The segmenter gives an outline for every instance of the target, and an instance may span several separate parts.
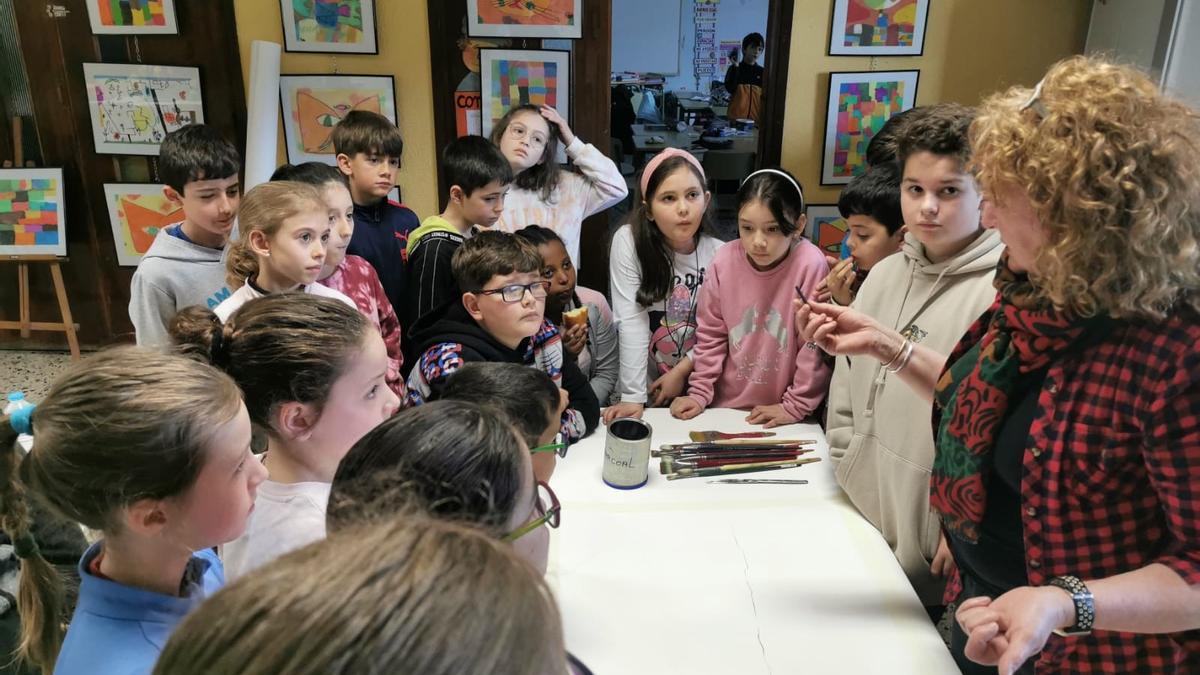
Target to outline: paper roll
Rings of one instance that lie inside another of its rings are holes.
[[[252,43],[247,119],[245,162],[245,190],[269,180],[276,167],[279,108],[279,86],[281,47],[278,43],[257,40]]]

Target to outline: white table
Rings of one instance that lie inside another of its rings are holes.
[[[710,485],[705,478],[668,481],[658,473],[658,459],[652,459],[649,484],[634,491],[613,490],[600,481],[605,428],[571,448],[550,481],[563,506],[561,526],[553,532],[549,574],[563,614],[567,647],[599,675],[649,673],[786,674],[866,673],[958,674],[958,670],[882,537],[851,506],[834,481],[824,436],[817,425],[794,425],[778,429],[780,437],[817,438],[820,463],[748,476],[808,479],[808,485]],[[710,410],[691,422],[674,421],[664,409],[647,410],[646,419],[654,428],[654,445],[685,441],[692,429],[753,430],[738,410]]]

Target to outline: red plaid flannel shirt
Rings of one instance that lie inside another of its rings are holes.
[[[1023,462],[1021,505],[1029,585],[1042,585],[1055,576],[1072,574],[1086,581],[1105,578],[1161,562],[1192,585],[1200,584],[1200,316],[1185,308],[1166,321],[1158,324],[1118,322],[1106,340],[1052,364],[1042,387]],[[1082,637],[1051,636],[1036,663],[1036,673],[1200,673],[1200,629],[1183,633],[1153,635],[1098,631]],[[968,331],[946,362],[951,364],[984,335],[996,303]],[[947,601],[956,598],[962,588],[956,573],[946,591]]]

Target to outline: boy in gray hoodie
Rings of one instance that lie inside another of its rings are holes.
[[[212,309],[231,294],[225,283],[225,260],[228,242],[235,224],[240,197],[240,157],[236,148],[210,127],[195,123],[168,134],[161,145],[158,166],[167,199],[180,205],[184,214],[183,222],[161,229],[140,262],[132,280],[129,312],[139,346],[157,346],[169,343],[167,325],[178,310],[195,304]]]
[[[990,306],[997,294],[991,283],[1003,248],[997,232],[983,229],[980,220],[980,192],[966,166],[969,155],[968,129],[974,112],[959,105],[944,104],[925,109],[903,128],[899,142],[901,208],[907,230],[900,254],[889,256],[874,266],[851,305],[888,327],[901,331],[917,344],[948,354],[974,320]],[[827,436],[838,482],[859,511],[882,533],[931,616],[939,614],[945,580],[954,560],[940,537],[940,523],[929,507],[929,481],[935,452],[930,421],[931,405],[870,356],[838,357],[829,393]]]

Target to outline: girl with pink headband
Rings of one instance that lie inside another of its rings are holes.
[[[663,406],[682,393],[693,364],[690,355],[695,338],[697,306],[706,268],[722,243],[710,234],[713,230],[708,209],[711,199],[701,163],[687,151],[670,148],[655,156],[644,168],[640,183],[641,202],[630,223],[623,226],[614,234],[610,252],[610,289],[619,335],[620,373],[613,404],[603,412],[605,421],[627,416],[640,417],[646,405]]]
[[[799,184],[788,172],[773,167],[754,172],[743,181],[738,194],[738,239],[722,246],[708,267],[698,306],[696,337],[688,394],[675,399],[671,406],[672,416],[690,420],[709,406],[748,410],[747,422],[769,428],[798,422],[812,416],[826,396],[831,370],[817,350],[806,348],[794,324],[793,296],[812,296],[830,268],[819,248],[803,237],[806,223],[804,195]]]

